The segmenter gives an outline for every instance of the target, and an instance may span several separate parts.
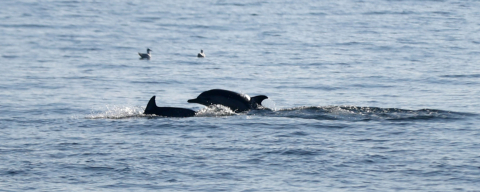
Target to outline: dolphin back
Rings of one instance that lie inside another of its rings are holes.
[[[153,96],[148,103],[145,109],[144,114],[154,114],[159,116],[168,117],[191,117],[195,116],[196,112],[190,109],[171,107],[158,107],[156,104],[155,100],[155,96]]]
[[[155,114],[159,116],[168,117],[191,117],[195,116],[196,112],[190,109],[181,108],[171,107],[158,107]]]

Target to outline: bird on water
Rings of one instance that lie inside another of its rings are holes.
[[[205,57],[205,54],[203,52],[203,48],[200,53],[198,53],[197,57],[203,57],[201,58]]]
[[[148,48],[147,49],[147,53],[138,53],[140,57],[140,59],[150,59],[151,57],[151,53],[150,53],[152,50]]]

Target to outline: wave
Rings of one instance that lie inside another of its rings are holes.
[[[197,111],[195,117],[217,117],[243,115],[251,115],[271,117],[277,117],[294,118],[320,120],[334,120],[357,121],[380,121],[384,120],[389,121],[401,121],[424,120],[436,120],[440,119],[449,120],[462,119],[468,116],[474,116],[477,114],[448,111],[433,109],[429,109],[411,110],[396,108],[362,107],[354,106],[306,106],[274,110],[267,108],[257,110],[253,110],[243,113],[236,113],[227,107],[220,105],[213,105]],[[106,111],[93,112],[85,117],[88,119],[114,119],[137,118],[166,118],[160,116],[143,114],[144,107],[138,107],[116,106],[110,107],[108,105]]]
[[[480,76],[480,74],[463,74],[459,75],[443,75],[439,77],[450,78],[479,78]]]
[[[326,106],[324,107],[310,106],[282,109],[270,112],[269,116],[297,118],[323,120],[348,120],[359,121],[382,120],[396,121],[409,120],[419,120],[442,119],[461,119],[467,116],[475,115],[474,114],[440,110],[432,109],[411,110],[396,108],[363,107],[353,106]]]

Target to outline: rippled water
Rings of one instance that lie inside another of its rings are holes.
[[[438,1],[345,0],[335,1],[178,1],[158,2],[128,1],[6,1],[0,1],[0,145],[0,191],[478,191],[480,187],[480,157],[479,152],[480,68],[477,63],[480,58],[480,2],[452,0]],[[250,95],[266,95],[270,98],[262,103],[267,109],[236,113],[222,106],[203,107],[186,101],[209,89],[226,89]],[[193,109],[198,113],[192,118],[166,118],[142,114],[148,101],[155,94],[157,105]],[[153,50],[151,60],[139,60],[137,52],[145,52],[147,47]],[[206,52],[206,58],[195,57],[201,48]]]

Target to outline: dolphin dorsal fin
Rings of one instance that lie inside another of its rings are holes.
[[[258,96],[252,97],[250,101],[251,104],[253,109],[257,109],[259,105],[260,107],[262,102],[262,101],[266,99],[268,99],[268,97],[264,95],[260,95]]]
[[[145,109],[144,114],[154,114],[155,112],[155,110],[157,107],[155,100],[156,96],[153,96],[149,101]]]

